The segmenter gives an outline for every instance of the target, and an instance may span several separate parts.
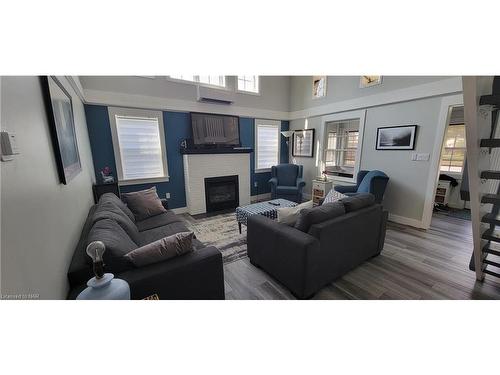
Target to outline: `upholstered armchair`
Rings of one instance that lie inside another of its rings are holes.
[[[377,170],[369,171],[363,170],[358,173],[357,177],[357,181],[356,185],[338,185],[334,187],[334,190],[343,194],[350,195],[350,196],[355,195],[359,193],[370,193],[374,195],[376,203],[381,203],[383,199],[385,191],[389,178],[384,172]]]
[[[272,178],[268,181],[271,185],[271,193],[272,199],[282,198],[299,203],[302,201],[302,192],[303,188],[306,184],[302,177],[303,175],[303,165],[287,164],[280,164],[271,168]]]

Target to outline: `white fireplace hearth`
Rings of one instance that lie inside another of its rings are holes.
[[[239,205],[241,206],[250,204],[250,153],[205,154],[183,154],[186,200],[187,210],[190,215],[202,214],[207,212],[205,196],[205,178],[221,177],[238,175],[239,197]]]

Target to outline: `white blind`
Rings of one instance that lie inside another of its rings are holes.
[[[257,150],[256,157],[256,169],[267,169],[279,163],[279,153],[280,129],[278,125],[257,124],[256,129]]]
[[[116,126],[120,152],[123,177],[124,180],[152,178],[164,177],[164,167],[163,163],[158,118],[138,118],[132,117],[116,116]]]

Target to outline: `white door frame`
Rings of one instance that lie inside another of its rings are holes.
[[[439,179],[439,167],[441,154],[445,133],[450,117],[452,108],[458,106],[463,106],[463,94],[455,95],[443,97],[441,103],[441,108],[438,121],[435,141],[429,172],[422,221],[422,228],[427,229],[430,227],[432,218],[435,192]]]

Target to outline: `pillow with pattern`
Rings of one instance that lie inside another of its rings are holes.
[[[332,188],[327,195],[324,200],[322,204],[328,203],[335,202],[343,198],[346,198],[347,196],[341,193],[334,190],[334,188]]]

